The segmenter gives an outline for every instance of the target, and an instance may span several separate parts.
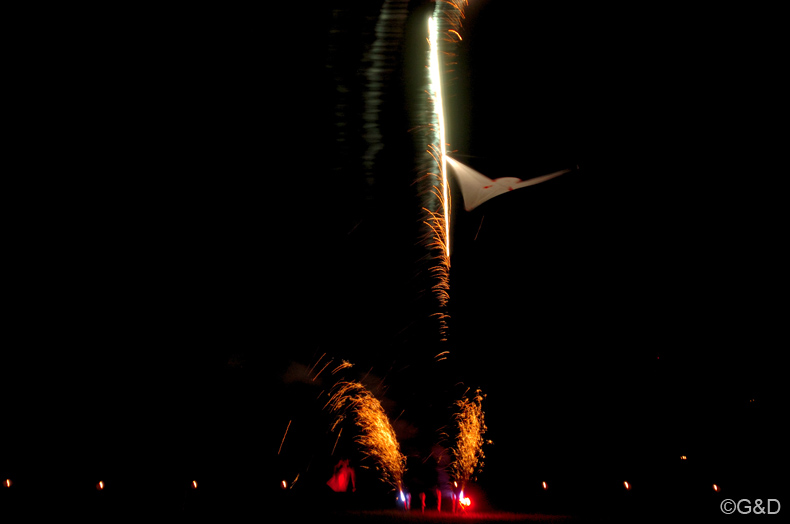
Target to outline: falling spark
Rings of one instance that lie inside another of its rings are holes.
[[[99,481],[98,485],[97,483],[97,488],[98,490],[102,490],[104,489],[104,485],[103,481]]]
[[[719,488],[717,484],[713,484],[713,490],[717,492],[719,491]]]
[[[286,437],[291,424],[292,420],[289,420],[289,422],[286,428],[283,438],[282,438],[280,446],[278,450],[278,455],[280,454],[284,441]]]
[[[479,389],[471,399],[465,396],[454,404],[458,411],[454,414],[456,439],[455,445],[450,449],[453,459],[450,468],[451,476],[460,484],[462,493],[465,485],[474,474],[482,469],[485,456],[482,447],[485,442],[483,436],[487,429],[481,404],[484,397]]]
[[[286,480],[282,480],[281,483],[281,487],[282,489],[286,489],[287,488],[287,484]]]
[[[318,364],[323,358],[326,354],[327,353],[323,353],[312,367],[308,371],[307,375],[309,376]]]
[[[374,461],[383,481],[390,484],[397,490],[401,489],[406,460],[400,451],[398,442],[391,424],[379,401],[361,383],[341,381],[333,386],[330,398],[324,408],[337,415],[332,430],[348,416],[354,419],[356,425],[360,431],[354,441],[360,445],[365,456]]]
[[[312,381],[315,381],[318,377],[334,360],[335,359],[331,359],[330,361],[326,363],[322,369],[312,378]]]
[[[339,432],[334,445],[331,454],[330,452],[330,456],[333,456],[335,450],[340,437],[342,433],[342,429],[344,428],[341,428]]]
[[[547,484],[544,480],[542,483],[542,485],[544,490],[547,490]]]
[[[631,488],[630,484],[626,481],[624,481],[624,486],[626,490],[630,490]]]
[[[196,480],[194,480],[193,479],[192,484],[193,489],[197,489],[198,485]]]
[[[12,481],[10,479],[6,479],[4,483],[5,486],[9,488],[10,488],[11,484],[12,486]]]
[[[341,364],[332,371],[331,374],[333,375],[340,371],[340,370],[352,367],[354,365],[343,359],[342,364]]]

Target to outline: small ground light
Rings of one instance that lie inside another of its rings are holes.
[[[626,490],[630,490],[631,489],[631,485],[626,481],[624,481],[624,486]]]

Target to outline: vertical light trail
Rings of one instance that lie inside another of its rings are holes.
[[[442,203],[444,219],[444,244],[446,255],[449,259],[450,253],[450,205],[446,166],[446,141],[442,92],[440,59],[439,58],[439,32],[436,16],[431,16],[428,23],[429,27],[429,40],[431,49],[429,69],[430,75],[430,86],[434,103],[434,109],[437,121],[439,140],[439,165],[442,184]]]
[[[422,240],[428,249],[425,259],[431,263],[429,271],[433,280],[431,290],[437,302],[435,312],[429,315],[438,321],[440,343],[447,342],[448,323],[449,279],[451,244],[451,194],[448,179],[446,150],[447,146],[447,134],[444,95],[444,84],[455,60],[454,47],[460,40],[461,23],[466,0],[437,0],[428,21],[427,47],[424,66],[426,70],[424,89],[426,104],[420,125],[426,132],[426,169],[418,179],[422,191],[424,218],[423,223],[427,228]],[[447,352],[442,351],[433,358],[443,360]]]
[[[365,69],[366,82],[364,93],[363,136],[368,147],[363,155],[365,175],[370,185],[375,181],[374,171],[376,158],[384,146],[381,124],[381,114],[384,110],[386,94],[386,87],[395,72],[396,63],[393,58],[400,48],[408,16],[408,0],[385,0],[375,26],[375,40],[365,53],[362,61],[371,65]]]

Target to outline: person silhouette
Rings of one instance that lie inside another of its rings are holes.
[[[349,465],[349,459],[344,457],[340,459],[336,465],[335,464],[333,475],[326,483],[334,492],[347,492],[349,484],[350,483],[352,487],[351,491],[356,492],[355,473],[354,468]]]

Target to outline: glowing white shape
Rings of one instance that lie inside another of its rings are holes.
[[[498,178],[493,180],[473,169],[450,157],[445,158],[450,165],[463,195],[465,210],[470,211],[490,199],[507,192],[541,183],[571,171],[566,169],[549,174],[525,180],[513,177]]]

